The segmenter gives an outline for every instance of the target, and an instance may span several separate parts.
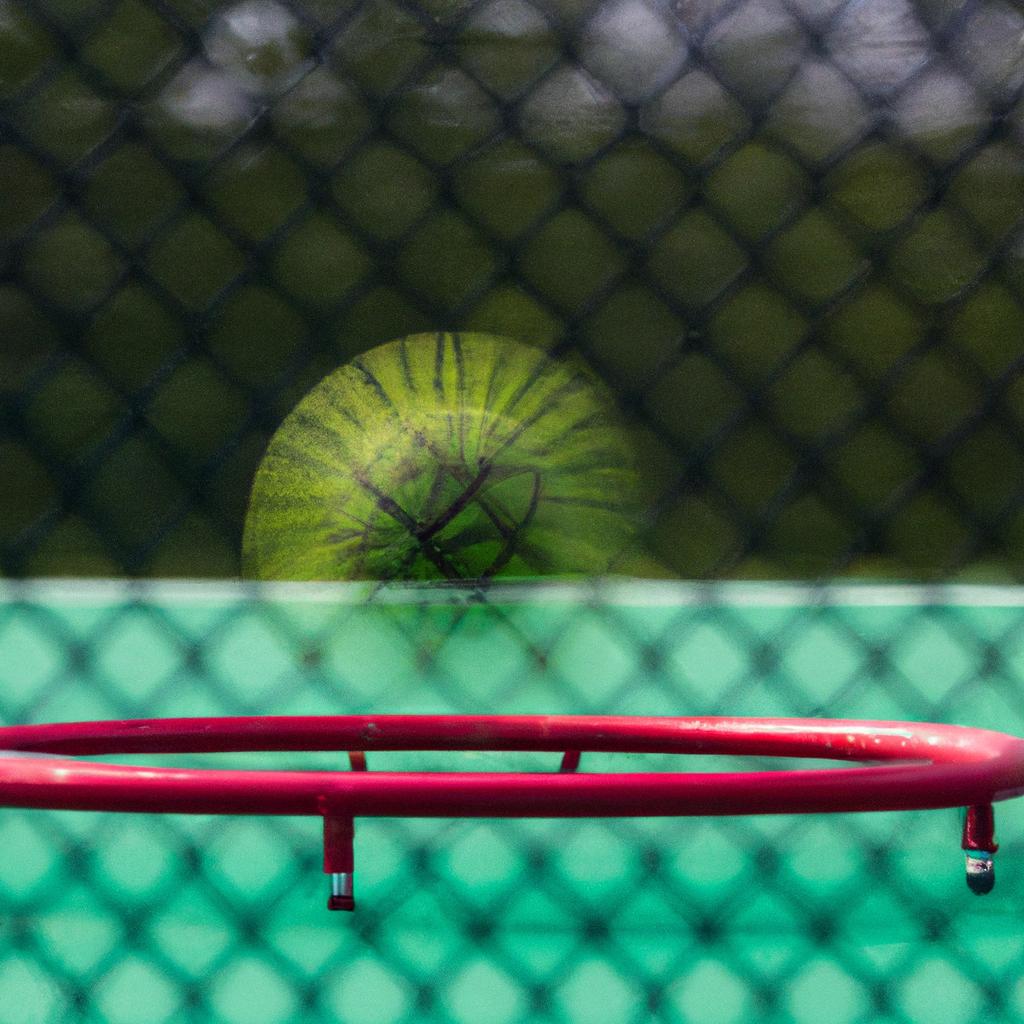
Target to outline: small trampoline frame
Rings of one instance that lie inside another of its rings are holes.
[[[348,716],[155,719],[0,727],[0,806],[83,811],[208,814],[305,815],[324,819],[324,871],[331,876],[330,909],[353,909],[354,819],[361,817],[569,818],[837,813],[966,807],[962,840],[970,889],[981,894],[993,888],[995,843],[992,803],[1024,795],[1024,740],[994,731],[925,723],[820,719],[563,716]],[[582,754],[592,752],[809,758],[858,763],[850,767],[722,772],[580,772]],[[106,755],[210,753],[244,751],[348,751],[350,771],[245,770],[112,764],[79,759]],[[484,771],[370,771],[367,751],[525,751],[561,753],[557,769],[549,772]]]

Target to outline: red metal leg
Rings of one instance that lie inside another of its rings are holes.
[[[353,887],[354,865],[354,822],[352,818],[326,815],[324,819],[324,872],[331,876],[331,891],[327,905],[329,910],[342,911],[353,911],[355,907]]]
[[[994,813],[992,804],[968,806],[964,822],[962,846],[966,854],[966,880],[971,891],[979,895],[986,894],[992,891],[995,879],[993,858],[999,844],[995,841]]]

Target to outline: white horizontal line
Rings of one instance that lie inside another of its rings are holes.
[[[1024,607],[1024,586],[968,584],[931,585],[915,584],[764,582],[735,581],[717,582],[659,581],[616,578],[574,581],[505,581],[481,587],[465,584],[378,584],[366,582],[318,583],[255,583],[226,580],[147,580],[47,578],[0,581],[0,604],[21,601],[54,605],[79,606],[133,602],[167,605],[218,604],[267,600],[282,603],[308,603],[465,604],[483,600],[505,604],[604,604],[622,606],[657,607],[716,605],[738,607]]]

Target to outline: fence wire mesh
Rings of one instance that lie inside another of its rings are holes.
[[[1021,270],[1023,14],[1002,0],[895,0],[706,2],[525,0],[349,0],[342,4],[178,1],[66,4],[44,1],[4,5],[0,169],[5,184],[2,282],[5,491],[0,536],[4,572],[215,576],[235,573],[247,486],[270,433],[304,390],[339,363],[389,338],[424,330],[481,328],[584,357],[611,385],[642,431],[644,460],[657,484],[649,542],[670,573],[686,577],[827,575],[843,571],[938,579],[957,573],[1018,576],[1022,558]]]
[[[308,388],[337,365],[392,337],[434,330],[488,330],[583,359],[605,380],[636,429],[653,495],[643,539],[665,576],[1019,581],[1024,569],[1024,13],[1004,0],[242,0],[0,0],[0,571],[5,576],[236,577],[246,495],[269,436]],[[303,822],[0,815],[0,1021],[818,1020],[923,1022],[1021,1019],[1024,936],[1009,911],[1020,902],[1019,829],[1006,830],[999,903],[971,903],[958,875],[955,815],[558,825],[380,822],[360,826],[360,914],[350,927],[323,920],[316,838]],[[5,722],[168,715],[418,711],[825,715],[925,719],[1024,730],[1023,622],[1015,592],[886,592],[875,604],[844,589],[765,593],[667,586],[653,603],[606,585],[553,602],[454,590],[289,603],[247,592],[24,584],[0,590],[0,719]]]
[[[317,822],[308,819],[106,815],[6,811],[0,818],[0,1019],[39,1021],[523,1021],[894,1021],[1019,1021],[1024,952],[1018,909],[1024,894],[1024,809],[1011,802],[997,807],[1002,844],[996,892],[979,900],[964,885],[957,812],[717,819],[499,822],[362,819],[356,825],[357,910],[352,918],[326,913]],[[0,712],[5,722],[196,714],[446,712],[811,715],[922,718],[1024,731],[1024,616],[1017,591],[711,586],[613,584],[500,588],[483,603],[472,590],[382,591],[368,602],[366,588],[258,592],[219,584],[41,584],[6,585],[0,604]],[[557,770],[558,755],[384,755],[369,756],[369,769]],[[342,767],[343,754],[229,756],[231,765]],[[657,755],[619,760],[617,770],[665,767]],[[616,770],[610,756],[584,755],[582,770]],[[157,763],[211,763],[163,756]]]

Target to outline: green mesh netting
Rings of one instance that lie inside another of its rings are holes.
[[[363,820],[357,826],[357,910],[354,916],[327,913],[316,820],[0,812],[0,1019],[24,1021],[446,1021],[821,1021],[823,1011],[839,1022],[1019,1021],[1024,939],[1017,910],[1024,895],[1024,811],[1013,803],[997,807],[1001,845],[996,893],[979,900],[964,885],[957,812],[726,819],[535,822]],[[223,584],[90,585],[42,582],[4,588],[0,605],[0,716],[6,722],[194,714],[489,711],[903,717],[1024,731],[1024,608],[1013,590],[621,584],[501,588],[482,606],[471,590],[384,590],[368,603],[366,587],[250,590]],[[555,770],[559,755],[377,755],[369,766]],[[226,765],[344,766],[343,755],[213,755]],[[613,766],[587,754],[581,769]]]
[[[654,499],[642,526],[652,556],[678,577],[1021,578],[1024,393],[1021,389],[1024,14],[1009,0],[192,0],[0,0],[0,572],[5,576],[235,576],[246,493],[267,439],[305,390],[338,364],[386,339],[422,330],[489,330],[583,359],[607,382],[640,435]],[[0,814],[0,1022],[79,1021],[738,1021],[943,1022],[1023,1018],[1018,812],[1001,807],[1000,884],[984,902],[965,891],[954,814],[652,823],[360,823],[357,918],[340,922],[324,912],[316,822]],[[462,593],[260,592],[226,587],[5,584],[0,612],[0,722],[140,715],[440,710],[892,716],[1021,730],[1021,614],[1017,591],[638,589],[493,591],[482,605]]]

